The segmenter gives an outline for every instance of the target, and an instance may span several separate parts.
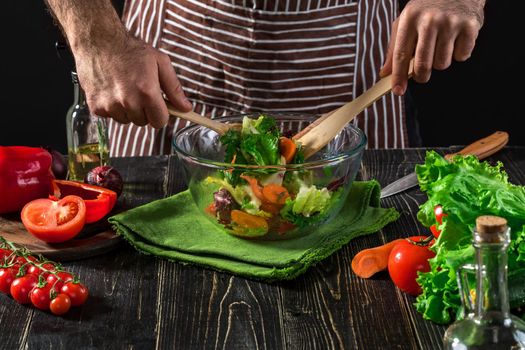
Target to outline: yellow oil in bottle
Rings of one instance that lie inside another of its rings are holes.
[[[80,146],[76,151],[71,149],[68,150],[68,158],[69,170],[68,179],[75,181],[83,181],[87,173],[92,169],[98,166],[109,164],[109,153],[108,149],[99,147],[99,143],[92,143]]]

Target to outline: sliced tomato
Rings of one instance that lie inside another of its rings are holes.
[[[86,207],[86,223],[92,223],[98,221],[106,216],[113,208],[117,200],[117,195],[114,191],[98,186],[87,184],[82,182],[65,180],[53,180],[52,185],[53,191],[52,196],[58,199],[70,195],[80,196],[84,200]]]
[[[22,222],[27,230],[36,237],[46,242],[54,243],[63,242],[73,238],[81,231],[85,224],[86,214],[86,206],[83,199],[77,196],[69,195],[59,200],[45,199],[36,199],[26,204],[21,211],[21,216]]]

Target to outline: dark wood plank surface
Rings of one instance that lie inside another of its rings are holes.
[[[440,349],[444,327],[422,319],[413,306],[414,298],[397,290],[384,272],[369,280],[359,279],[350,270],[351,259],[360,250],[397,238],[426,232],[415,217],[419,204],[425,201],[425,196],[416,188],[399,195],[385,198],[382,205],[395,207],[401,214],[399,219],[379,232],[358,238],[293,281],[267,284],[204,269],[170,262],[141,254],[125,243],[109,253],[87,259],[65,263],[65,267],[78,274],[90,289],[90,298],[85,306],[73,309],[65,317],[57,317],[29,306],[21,306],[5,295],[0,295],[0,349],[290,349]],[[128,208],[170,195],[185,188],[176,157],[164,157],[114,159],[113,164],[124,174],[126,186],[120,203]],[[402,150],[366,150],[359,178],[364,179],[377,179],[383,186],[413,170],[415,165],[424,161],[425,149]],[[513,183],[525,184],[525,148],[508,147],[488,160],[502,160]],[[452,152],[452,148],[437,150],[443,153]]]

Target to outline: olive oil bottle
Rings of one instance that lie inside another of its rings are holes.
[[[79,83],[76,72],[72,72],[72,78],[74,86],[74,102],[67,112],[66,120],[68,153],[68,180],[83,181],[85,176],[89,171],[97,166],[109,164],[109,156],[107,124],[105,118],[99,117],[90,113],[86,101],[85,94]]]

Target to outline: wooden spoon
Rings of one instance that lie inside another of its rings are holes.
[[[365,92],[350,102],[344,105],[336,110],[323,115],[292,138],[303,145],[305,159],[311,156],[328,144],[346,125],[365,109],[391,90],[392,80],[392,74],[381,79]],[[409,67],[409,77],[413,76],[413,59]]]
[[[188,112],[183,112],[176,110],[173,106],[169,101],[165,100],[169,112],[171,116],[179,117],[180,118],[206,127],[216,132],[220,135],[224,135],[227,131],[233,128],[239,128],[243,125],[239,123],[234,123],[228,124],[220,122],[214,120],[200,115],[192,111]]]

